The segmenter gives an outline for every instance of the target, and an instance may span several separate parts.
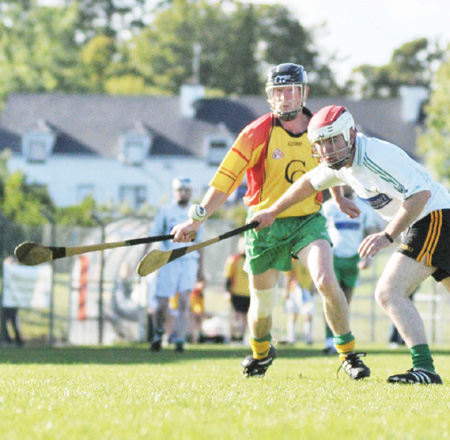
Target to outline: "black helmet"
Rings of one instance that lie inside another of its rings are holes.
[[[266,91],[271,108],[273,113],[283,120],[293,120],[300,112],[306,104],[307,73],[301,65],[290,63],[283,63],[271,69],[268,76],[268,80],[266,86]],[[301,92],[301,98],[299,103],[289,110],[278,108],[277,107],[273,98],[273,89],[279,87],[285,87],[292,84],[292,87],[299,87]]]

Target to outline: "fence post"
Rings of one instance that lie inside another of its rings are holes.
[[[1,245],[0,254],[1,262],[0,267],[1,285],[0,308],[0,315],[1,313],[0,322],[1,326],[3,326],[4,312],[3,298],[4,296],[4,262],[6,257],[5,253],[6,245],[6,232],[7,220],[5,216],[0,213],[1,223]],[[3,333],[0,337],[1,342],[6,342],[3,339]]]
[[[54,337],[54,279],[55,281],[54,274],[55,270],[54,266],[54,262],[52,259],[51,264],[51,280],[50,293],[49,316],[49,346],[53,347],[55,342]],[[50,239],[52,247],[56,245],[56,223],[54,217],[50,213],[43,209],[42,208],[41,212],[46,218],[50,224],[50,231],[51,237]]]
[[[103,344],[103,326],[104,322],[103,305],[103,294],[104,274],[104,270],[105,262],[104,253],[103,249],[100,253],[100,263],[99,286],[98,311],[98,344],[101,345]],[[93,216],[94,220],[98,223],[101,229],[101,242],[104,243],[106,238],[105,227],[105,223],[98,216],[94,214]]]

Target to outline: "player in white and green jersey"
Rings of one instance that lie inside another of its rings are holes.
[[[390,258],[379,280],[375,294],[378,302],[398,328],[412,355],[412,369],[406,373],[389,376],[388,383],[442,384],[442,378],[436,373],[426,336],[423,321],[410,296],[416,287],[431,275],[450,292],[450,194],[442,185],[434,181],[425,168],[409,157],[402,149],[390,143],[356,133],[356,128],[352,115],[342,106],[329,106],[322,109],[313,116],[308,127],[308,136],[320,160],[321,164],[294,183],[290,189],[268,209],[256,213],[249,221],[259,221],[258,229],[269,226],[280,212],[323,189],[345,184],[349,185],[357,195],[373,207],[388,222],[383,231],[365,237],[359,248],[360,257],[373,257],[403,233],[400,246]],[[348,201],[342,203],[339,208],[351,216],[356,216],[360,213],[355,205]]]

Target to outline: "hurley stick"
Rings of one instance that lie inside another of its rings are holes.
[[[242,233],[243,232],[254,228],[259,224],[256,222],[252,222],[208,240],[202,242],[171,250],[163,251],[155,249],[146,254],[139,263],[136,270],[140,276],[147,276],[166,264],[189,253],[206,247],[220,241]]]
[[[14,254],[19,262],[29,266],[36,265],[54,260],[95,251],[99,251],[116,248],[156,242],[172,239],[174,235],[161,235],[159,236],[147,237],[117,242],[104,243],[84,246],[60,247],[48,247],[32,242],[27,241],[20,244],[15,248]]]

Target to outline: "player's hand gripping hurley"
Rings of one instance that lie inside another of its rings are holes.
[[[103,243],[83,246],[63,247],[48,247],[32,242],[23,242],[16,247],[14,253],[19,262],[29,266],[37,265],[57,259],[95,251],[101,251],[121,247],[131,246],[168,240],[174,238],[174,235],[159,235],[161,236],[146,237],[117,242]]]
[[[176,249],[164,251],[154,249],[148,253],[142,258],[137,267],[136,272],[141,276],[147,276],[166,264],[189,253],[203,248],[251,229],[255,228],[259,224],[256,222],[252,222],[208,240]]]

